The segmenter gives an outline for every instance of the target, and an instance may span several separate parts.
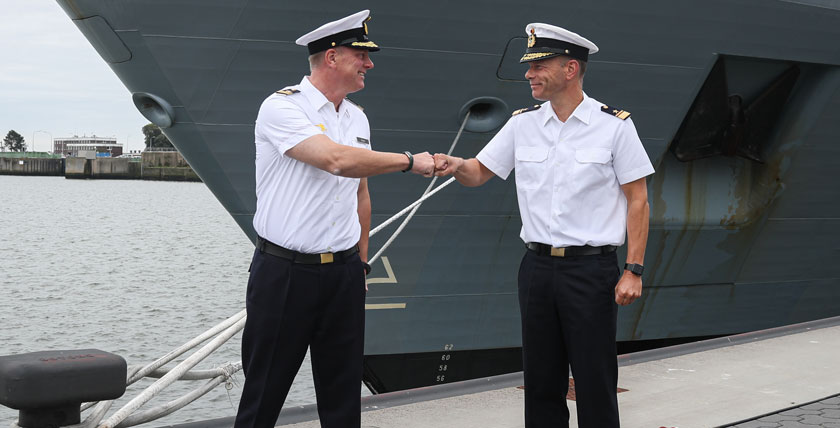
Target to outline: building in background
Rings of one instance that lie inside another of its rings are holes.
[[[92,136],[75,136],[67,138],[57,138],[53,140],[54,147],[52,152],[69,157],[76,157],[80,151],[92,151],[96,153],[96,157],[116,157],[123,154],[123,145],[117,143],[116,138],[110,137],[98,137],[94,135]]]

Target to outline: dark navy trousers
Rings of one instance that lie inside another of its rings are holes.
[[[360,424],[360,388],[363,368],[364,314],[365,287],[363,266],[357,253],[342,261],[322,265],[300,264],[261,252],[258,248],[253,258],[246,299],[247,318],[242,340],[242,357],[245,381],[235,424],[235,428],[274,427],[289,390],[309,347],[319,416],[322,428],[358,428]]]
[[[616,253],[570,257],[541,256],[527,250],[521,264],[518,277],[522,330],[525,391],[525,428],[569,427],[569,412],[566,402],[568,387],[568,369],[570,365],[575,383],[578,424],[579,428],[618,428],[619,424],[616,390],[618,376],[616,342],[617,307],[614,294],[619,275]]]

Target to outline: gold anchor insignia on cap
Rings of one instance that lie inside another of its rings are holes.
[[[366,35],[368,35],[368,32],[367,21],[371,20],[371,18],[372,17],[368,16],[363,23],[363,28],[365,36]]]
[[[534,46],[536,42],[536,39],[535,32],[534,28],[531,28],[530,33],[531,33],[528,38],[528,40],[527,47],[530,48]]]

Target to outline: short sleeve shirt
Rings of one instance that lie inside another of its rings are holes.
[[[325,134],[336,143],[370,149],[370,130],[367,118],[360,108],[348,100],[342,101],[338,109],[308,80],[305,76],[300,84],[271,95],[261,105],[255,126],[257,207],[253,222],[256,233],[269,241],[286,248],[305,253],[342,252],[359,242],[361,230],[357,211],[358,203],[357,194],[360,179],[337,176],[287,156],[287,151],[308,138],[320,134]]]
[[[476,157],[485,167],[504,180],[515,169],[518,202],[523,225],[520,235],[524,242],[537,242],[559,247],[590,245],[595,246],[624,244],[626,232],[627,200],[620,186],[651,174],[654,170],[630,118],[624,120],[600,110],[603,104],[585,95],[583,100],[564,123],[559,120],[548,101],[538,109],[514,115]]]

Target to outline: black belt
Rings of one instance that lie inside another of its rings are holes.
[[[527,243],[526,248],[542,256],[566,257],[590,255],[605,254],[610,253],[615,251],[617,247],[612,245],[600,246],[582,246],[554,247],[540,243]]]
[[[349,249],[334,253],[324,253],[314,254],[302,253],[279,246],[263,238],[258,236],[257,244],[257,248],[262,251],[271,255],[290,260],[294,263],[305,264],[322,264],[338,262],[344,262],[352,256],[359,252],[359,247],[356,245]]]

